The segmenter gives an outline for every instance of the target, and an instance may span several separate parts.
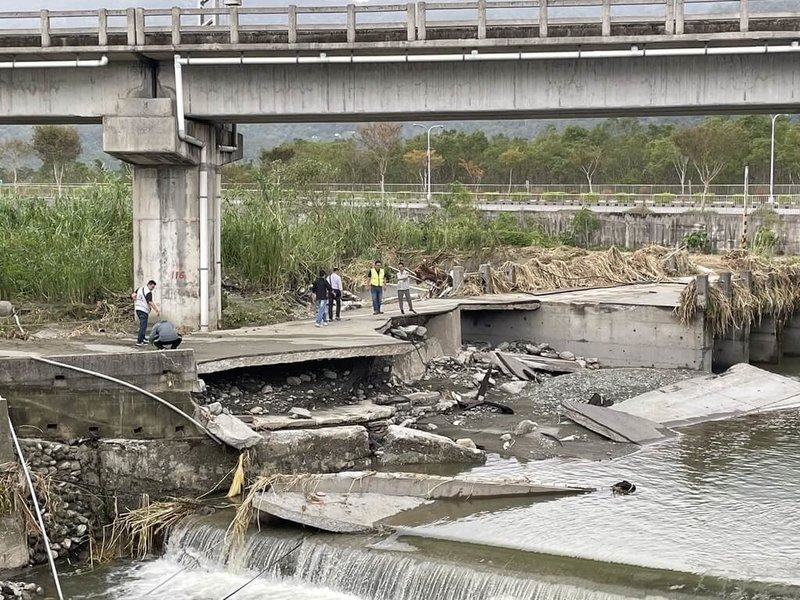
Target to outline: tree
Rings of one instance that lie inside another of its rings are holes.
[[[685,194],[685,186],[689,163],[689,158],[680,151],[671,137],[660,137],[649,142],[646,147],[647,159],[646,171],[657,181],[666,181],[670,172],[675,172],[681,187],[681,195]]]
[[[462,159],[458,162],[470,178],[473,184],[478,185],[480,184],[481,180],[485,174],[485,170],[480,167],[475,161]]]
[[[55,182],[57,186],[59,195],[61,195],[61,187],[64,173],[66,166],[76,161],[80,155],[82,150],[78,130],[74,127],[65,127],[49,125],[35,127],[32,143],[33,150],[43,164],[43,169],[52,169]]]
[[[401,125],[386,123],[374,123],[358,128],[357,138],[365,147],[377,165],[380,177],[381,193],[385,193],[385,177],[391,155],[399,145],[401,140]]]
[[[593,193],[593,179],[596,173],[603,155],[603,149],[598,147],[589,146],[587,147],[581,147],[576,149],[574,154],[576,163],[584,174],[587,180],[589,189],[589,193]]]
[[[735,122],[716,118],[704,121],[700,126],[681,129],[675,132],[672,137],[674,143],[680,152],[688,158],[704,185],[703,196],[701,200],[701,209],[704,208],[706,196],[709,192],[711,182],[718,176],[727,163],[735,160],[742,134],[740,127]]]
[[[509,176],[508,192],[511,193],[513,171],[515,167],[519,166],[525,160],[525,154],[518,146],[513,148],[510,148],[502,153],[498,158],[499,162],[508,168]]]
[[[11,139],[0,145],[0,164],[4,164],[12,172],[14,186],[18,181],[18,171],[33,155],[33,150],[30,144],[20,139]]]
[[[410,169],[418,175],[421,184],[424,190],[426,183],[426,179],[428,155],[426,150],[410,150],[403,155],[403,159]],[[435,170],[444,164],[444,159],[438,154],[436,150],[431,150],[431,154],[430,158],[431,164],[431,170]]]

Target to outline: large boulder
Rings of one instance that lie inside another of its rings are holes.
[[[403,427],[390,425],[383,443],[383,454],[380,458],[381,464],[386,465],[459,463],[480,463],[485,461],[485,453],[480,450],[465,447],[444,436]]]

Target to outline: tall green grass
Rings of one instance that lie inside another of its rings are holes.
[[[56,199],[22,198],[10,194],[0,197],[0,297],[9,299],[24,298],[55,303],[91,303],[130,288],[132,283],[132,223],[130,193],[125,183],[112,178],[106,185],[87,188],[73,196]]]
[[[257,191],[231,192],[223,207],[223,265],[225,274],[254,289],[280,291],[308,284],[319,269],[346,265],[352,261],[454,251],[474,251],[504,245],[524,246],[550,243],[535,224],[508,214],[489,221],[465,199],[469,197],[456,188],[443,209],[416,219],[394,206],[378,204],[363,206],[335,202],[264,179]],[[0,298],[19,298],[56,303],[91,303],[132,290],[132,222],[130,188],[125,181],[110,176],[103,186],[97,185],[56,200],[22,198],[9,195],[0,198]]]

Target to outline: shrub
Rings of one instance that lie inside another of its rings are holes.
[[[682,242],[683,245],[690,250],[697,251],[702,251],[708,246],[708,234],[704,231],[694,231],[685,235]]]
[[[594,205],[598,203],[600,199],[600,193],[584,193],[580,195],[580,200],[581,204],[585,205],[589,204]]]
[[[653,200],[655,205],[670,205],[676,199],[676,195],[671,193],[660,193],[653,196]]]

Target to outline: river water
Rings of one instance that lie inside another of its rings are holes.
[[[472,514],[455,511],[419,527],[410,521],[390,540],[352,536],[312,535],[302,546],[232,597],[241,600],[261,598],[303,600],[373,599],[378,600],[498,600],[529,599],[566,600],[662,597],[800,597],[800,417],[796,411],[698,425],[683,430],[681,435],[613,462],[556,460],[522,463],[494,458],[471,474],[527,476],[534,480],[582,482],[605,489],[596,493],[523,503],[484,503]],[[65,578],[64,587],[71,598],[131,600],[147,597],[180,600],[222,599],[294,547],[302,534],[292,529],[255,532],[234,556],[222,556],[225,524],[220,516],[186,523],[172,534],[164,557],[140,563],[123,563],[89,574]],[[623,478],[636,483],[638,492],[629,496],[612,496],[607,486]]]

